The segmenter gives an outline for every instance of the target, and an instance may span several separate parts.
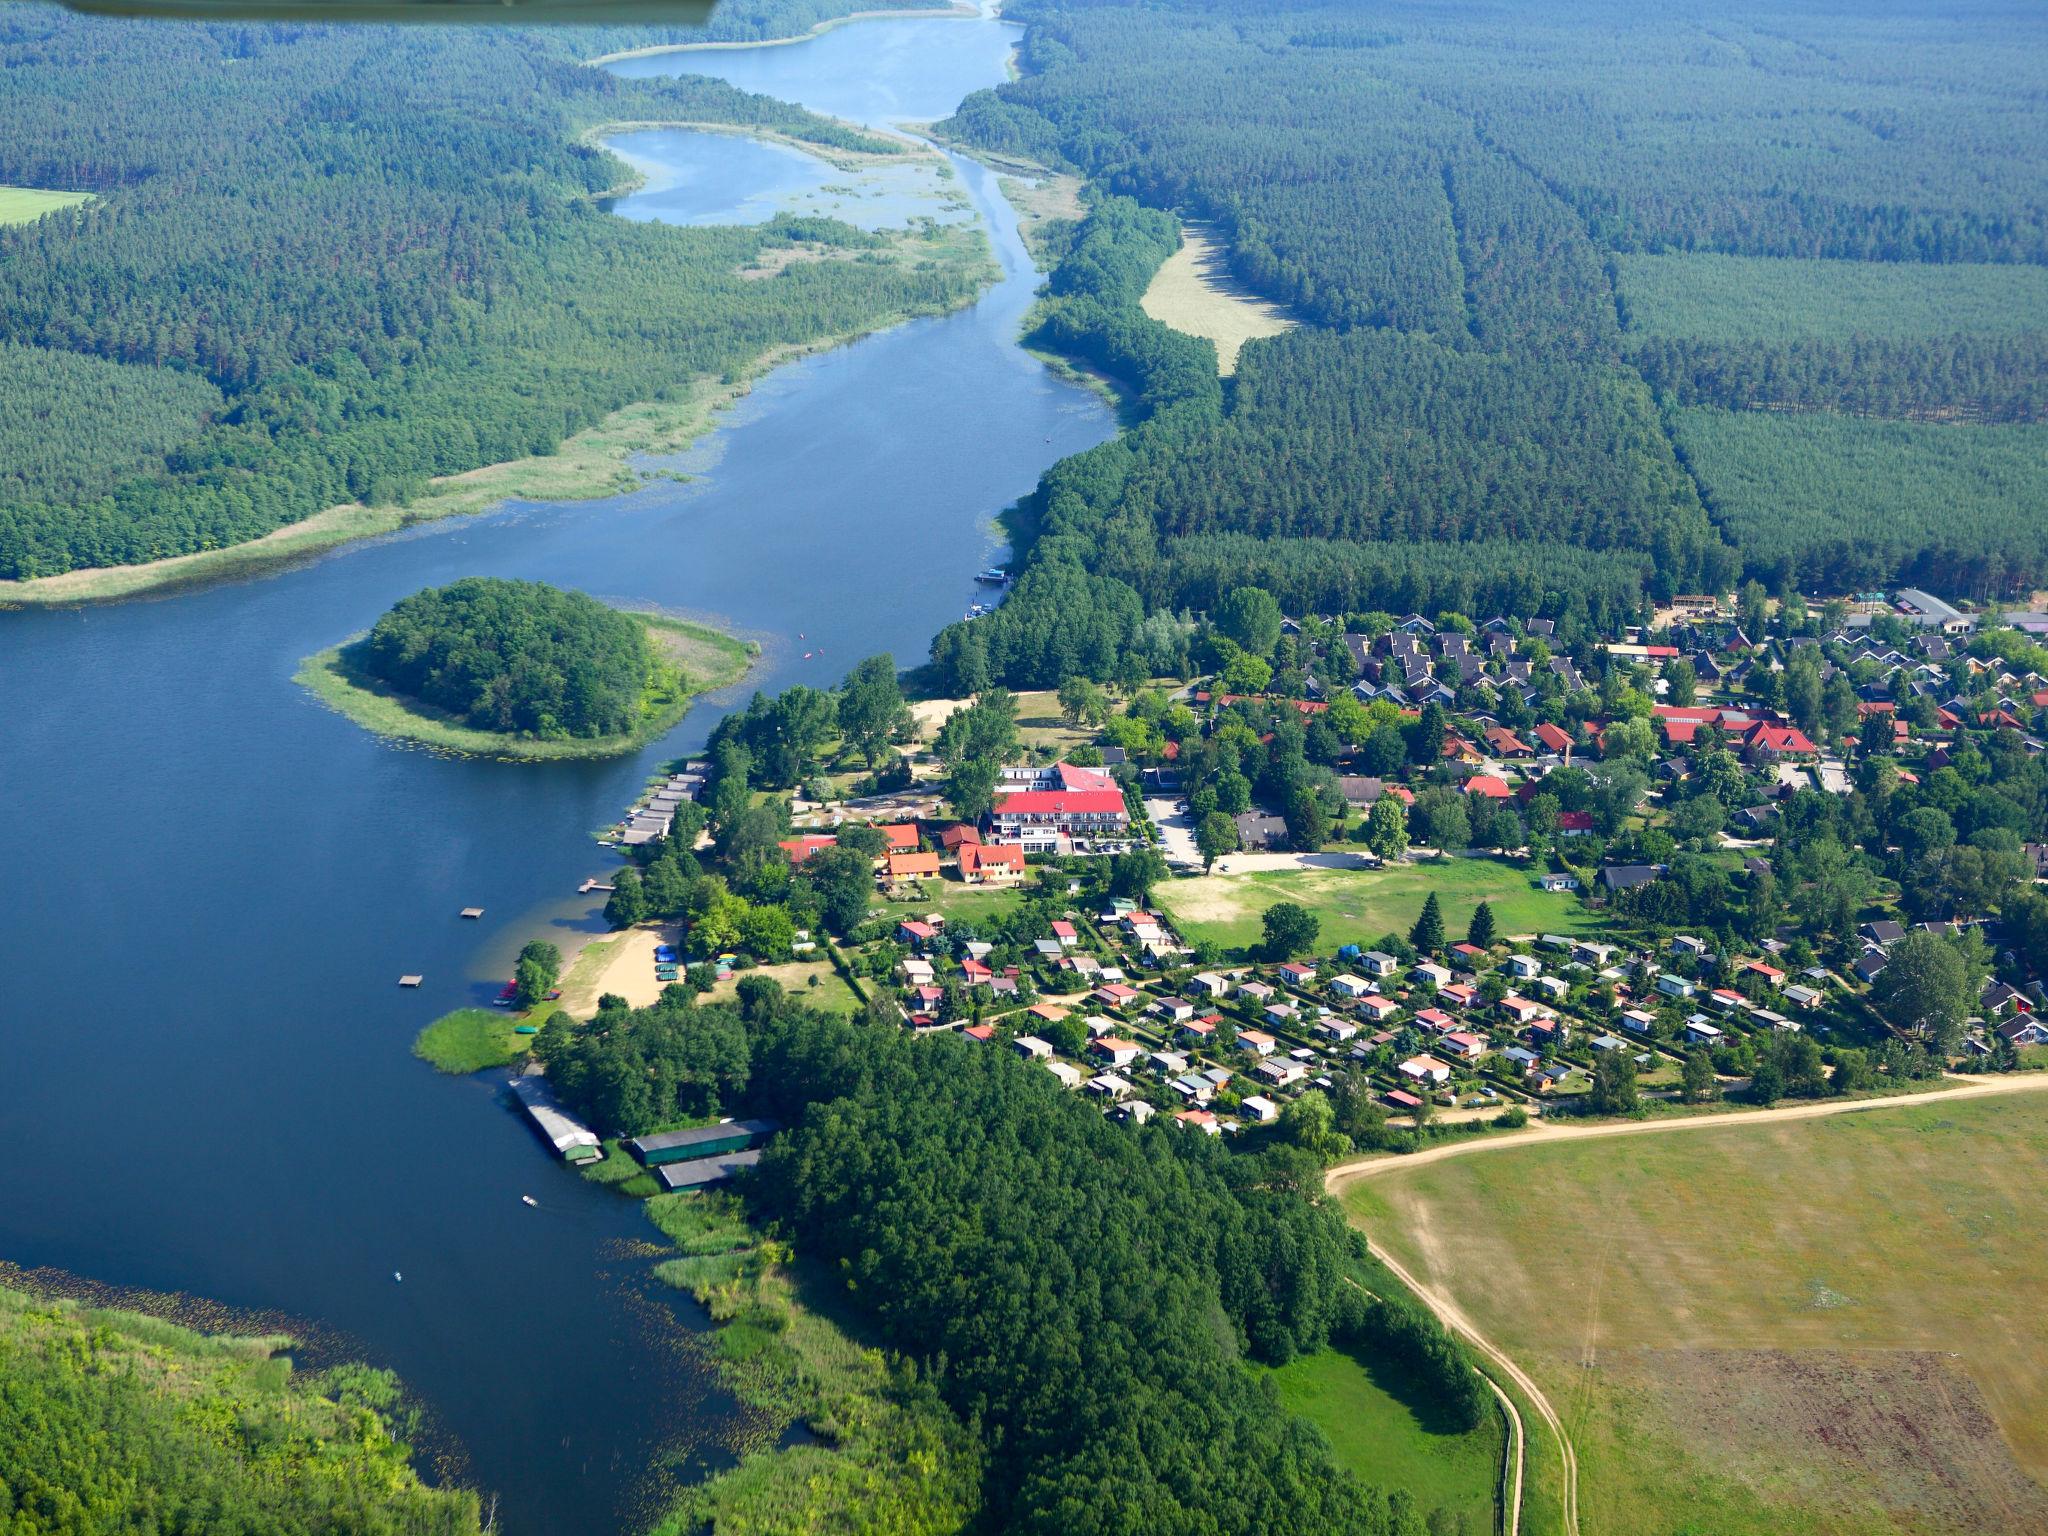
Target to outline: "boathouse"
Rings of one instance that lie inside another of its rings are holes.
[[[781,1128],[777,1122],[765,1119],[729,1120],[719,1124],[654,1134],[625,1141],[623,1145],[642,1165],[652,1168],[743,1151]]]
[[[754,1166],[762,1156],[760,1150],[746,1150],[667,1164],[658,1169],[658,1175],[665,1189],[672,1192],[697,1188],[725,1180],[735,1172]]]
[[[573,1118],[562,1109],[544,1075],[535,1071],[511,1079],[510,1087],[541,1135],[565,1161],[579,1162],[602,1156],[601,1140],[596,1133]]]

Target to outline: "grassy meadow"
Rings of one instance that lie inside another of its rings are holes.
[[[413,1054],[444,1072],[465,1075],[512,1062],[527,1052],[532,1037],[518,1034],[515,1027],[526,1020],[508,1010],[485,1007],[467,1007],[452,1011],[424,1027],[413,1044]]]
[[[1297,324],[1283,308],[1248,291],[1229,271],[1223,251],[1208,230],[1195,225],[1183,228],[1183,243],[1154,276],[1140,303],[1148,315],[1173,329],[1210,340],[1217,349],[1219,374],[1234,375],[1238,354],[1247,341],[1282,333]]]
[[[1546,893],[1535,888],[1532,872],[1489,859],[1448,859],[1379,869],[1287,869],[1217,874],[1173,881],[1157,888],[1153,901],[1190,940],[1205,939],[1227,946],[1247,946],[1260,941],[1264,912],[1278,902],[1292,902],[1310,909],[1322,920],[1317,950],[1327,953],[1346,943],[1371,944],[1390,930],[1405,934],[1416,920],[1430,891],[1437,894],[1449,933],[1461,939],[1475,907],[1483,900],[1490,904],[1502,934],[1588,931],[1599,921],[1572,893]]]
[[[1966,1536],[2048,1528],[2048,1340],[2039,1324],[2034,1282],[2048,1264],[2039,1193],[2048,1177],[2048,1121],[2030,1095],[1657,1136],[1545,1145],[1426,1165],[1357,1184],[1345,1197],[1355,1219],[1428,1282],[1443,1288],[1542,1385],[1571,1432],[1581,1463],[1581,1518],[1586,1536]]]
[[[1452,1532],[1480,1536],[1492,1531],[1505,1429],[1498,1413],[1491,1413],[1478,1430],[1457,1433],[1431,1423],[1425,1395],[1397,1371],[1379,1363],[1367,1364],[1342,1351],[1327,1349],[1265,1373],[1288,1410],[1314,1423],[1328,1437],[1338,1463],[1369,1484],[1408,1491],[1426,1515],[1444,1510]]]
[[[32,223],[52,212],[81,205],[92,200],[92,194],[83,192],[58,191],[12,186],[0,186],[0,226]]]
[[[2005,334],[2048,327],[2048,268],[2013,264],[1936,264],[1840,260],[1800,260],[1693,252],[1619,255],[1620,289],[1634,333],[1708,340],[1781,342],[1810,337],[1844,340],[1856,335],[1904,338],[1958,334]]]
[[[400,693],[367,676],[349,661],[352,641],[317,653],[303,661],[294,679],[326,705],[373,733],[463,755],[532,761],[551,761],[619,756],[635,750],[663,734],[683,718],[696,695],[729,686],[744,676],[757,649],[708,627],[652,614],[633,614],[647,626],[651,643],[670,665],[649,682],[642,696],[642,723],[632,732],[597,738],[535,738],[472,728],[454,717]]]

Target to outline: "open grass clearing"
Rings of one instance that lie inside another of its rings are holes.
[[[2048,1169],[2048,1124],[2032,1094],[1618,1138],[1540,1143],[1390,1170],[1347,1189],[1345,1202],[1378,1243],[1425,1282],[1443,1290],[1541,1385],[1565,1419],[1582,1463],[1581,1512],[1585,1532],[1958,1533],[2048,1529],[2048,1348],[2037,1325],[2033,1283],[2048,1255],[2038,1196]]]
[[[1225,252],[1208,226],[1185,224],[1182,245],[1157,271],[1141,300],[1141,308],[1154,319],[1178,331],[1210,340],[1216,345],[1220,375],[1234,375],[1239,352],[1248,341],[1284,333],[1297,323],[1284,308],[1251,292],[1228,268]]]
[[[877,901],[876,910],[898,921],[920,918],[930,913],[939,913],[950,922],[967,922],[1009,911],[1021,903],[1022,895],[1018,888],[989,888],[969,886],[954,878],[922,882],[923,895],[916,899],[904,901]]]
[[[715,985],[701,1000],[708,1002],[731,1001],[737,997],[740,982],[749,977],[761,977],[775,980],[787,995],[816,1010],[857,1014],[861,1008],[860,1001],[829,960],[822,955],[783,964],[763,965],[735,971],[731,976]]]
[[[59,191],[13,186],[0,186],[0,226],[32,223],[52,212],[81,205],[92,200],[92,194],[84,192]]]
[[[423,1028],[413,1044],[413,1054],[444,1072],[463,1075],[510,1063],[528,1052],[532,1036],[517,1034],[517,1026],[531,1021],[508,1010],[483,1007],[466,1007],[442,1016]]]
[[[1963,334],[2005,334],[2048,327],[2048,269],[2018,264],[1918,263],[1788,259],[1693,252],[1619,255],[1620,288],[1633,332],[1708,340],[1783,342],[1809,337],[1845,340],[1857,334],[1901,338]]]
[[[1491,1412],[1479,1430],[1452,1432],[1430,1422],[1427,1392],[1398,1369],[1379,1362],[1366,1363],[1343,1351],[1327,1349],[1265,1373],[1288,1410],[1314,1423],[1328,1437],[1338,1463],[1368,1484],[1407,1491],[1427,1518],[1436,1510],[1446,1511],[1448,1530],[1477,1536],[1492,1531],[1504,1431],[1499,1414]]]
[[[1156,889],[1154,902],[1189,939],[1206,939],[1227,946],[1247,946],[1260,941],[1264,911],[1278,902],[1292,902],[1312,910],[1321,921],[1317,950],[1327,953],[1346,943],[1369,945],[1388,932],[1407,933],[1432,890],[1438,897],[1449,933],[1460,939],[1479,901],[1490,903],[1501,933],[1584,932],[1597,926],[1599,918],[1570,894],[1539,891],[1530,871],[1495,860],[1454,858],[1374,869],[1297,869],[1223,873],[1173,881]]]

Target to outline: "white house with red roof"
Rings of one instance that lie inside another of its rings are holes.
[[[1074,841],[1120,840],[1128,834],[1129,818],[1123,792],[1110,773],[1063,763],[1044,771],[1030,786],[1000,791],[991,816],[991,835],[996,841],[1017,844],[1026,851],[1061,852]]]

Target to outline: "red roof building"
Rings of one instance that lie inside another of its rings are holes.
[[[915,852],[919,844],[918,829],[914,823],[883,825],[877,829],[885,836],[885,853]]]
[[[963,844],[959,851],[959,866],[963,880],[970,884],[1011,884],[1021,881],[1025,875],[1025,859],[1022,847],[1014,844],[998,845],[977,844]]]
[[[1476,795],[1495,800],[1505,800],[1513,798],[1513,790],[1502,778],[1488,774],[1474,774],[1464,782],[1464,792],[1470,795]]]
[[[837,840],[836,835],[824,834],[809,834],[780,841],[778,845],[786,854],[792,866],[798,866],[804,863],[815,853],[825,848],[836,846]]]
[[[1532,732],[1539,744],[1551,752],[1569,755],[1574,745],[1573,737],[1556,725],[1549,722],[1538,723]]]

